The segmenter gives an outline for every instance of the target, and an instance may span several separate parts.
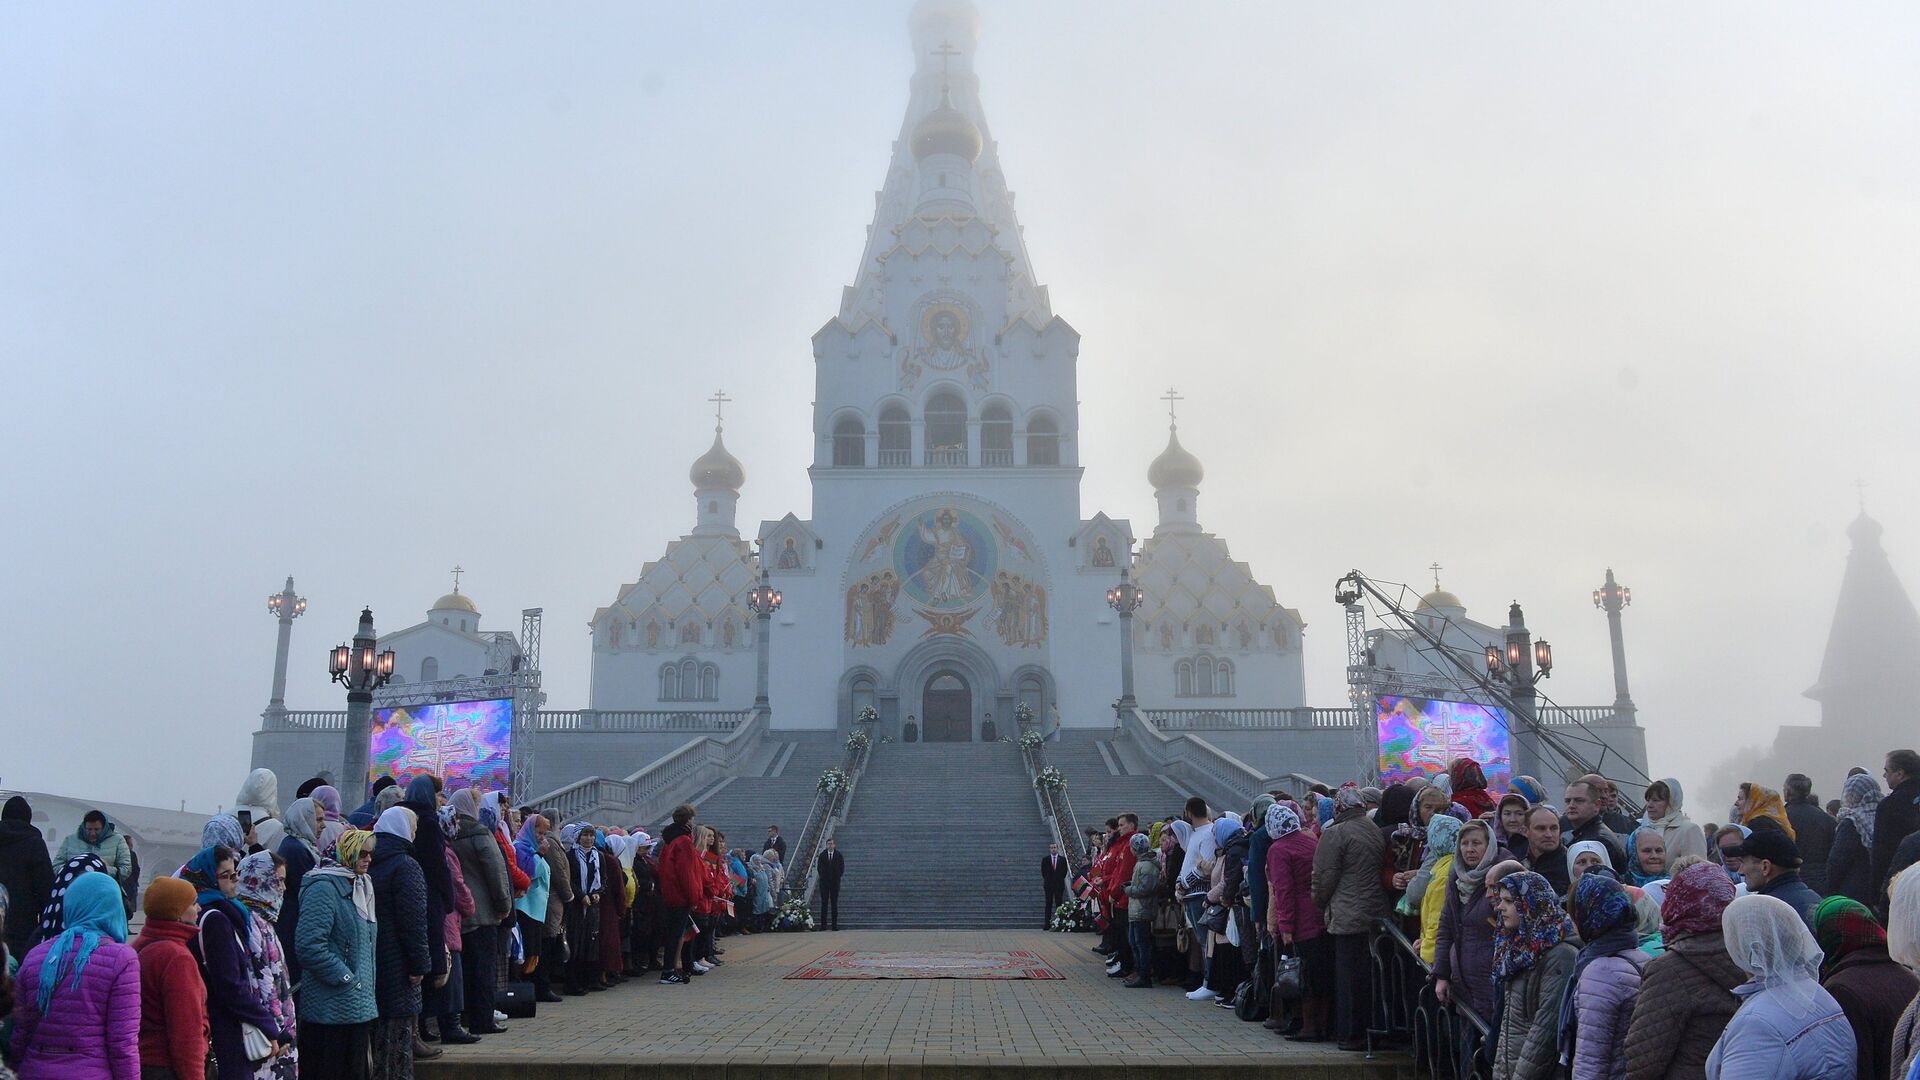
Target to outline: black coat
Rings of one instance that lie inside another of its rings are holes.
[[[0,884],[7,889],[10,900],[5,926],[6,943],[14,959],[22,962],[34,942],[41,911],[50,899],[54,874],[44,836],[29,822],[9,820],[0,822]]]
[[[787,848],[784,837],[776,836],[766,841],[761,850],[774,850],[779,853],[782,865],[786,866]]]
[[[380,1018],[390,1019],[420,1015],[422,1005],[421,986],[411,983],[408,976],[428,976],[433,972],[428,943],[428,911],[427,888],[419,863],[414,860],[411,843],[390,834],[381,834],[376,841],[371,871],[374,888],[377,927],[376,948],[376,996]],[[437,823],[426,826],[437,833]]]
[[[438,806],[409,801],[399,804],[415,813],[417,825],[412,847],[414,859],[423,873],[428,905],[428,947],[435,975],[445,972],[449,961],[445,939],[445,918],[454,911],[454,888],[450,869],[445,861],[446,841],[438,822]]]
[[[844,873],[844,856],[836,850],[834,851],[822,851],[818,857],[816,866],[817,880],[823,885],[838,886]]]
[[[1068,873],[1070,868],[1070,861],[1066,855],[1057,856],[1057,866],[1055,855],[1042,856],[1041,871],[1044,885],[1064,892]]]
[[[1826,894],[1847,896],[1871,908],[1875,902],[1872,878],[1871,854],[1861,840],[1859,833],[1853,822],[1843,820],[1837,824],[1829,850],[1826,868],[1827,884]]]
[[[300,889],[305,875],[316,866],[316,859],[299,838],[289,835],[283,838],[278,853],[286,862],[287,879],[281,911],[275,923],[276,934],[280,941],[290,980],[298,984],[301,970],[295,946],[295,934],[298,928]]]
[[[1835,819],[1813,801],[1796,800],[1787,801],[1786,810],[1788,820],[1795,832],[1796,845],[1804,861],[1799,873],[1810,887],[1824,895],[1832,891],[1829,887],[1829,855],[1836,829]]]
[[[1908,835],[1920,830],[1920,806],[1916,806],[1914,800],[1920,797],[1920,777],[1909,777],[1886,796],[1876,808],[1874,838],[1872,849],[1872,881],[1876,907],[1886,888],[1897,848]]]

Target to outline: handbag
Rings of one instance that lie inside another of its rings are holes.
[[[259,1027],[251,1023],[241,1022],[240,1027],[244,1052],[250,1062],[259,1063],[274,1056],[273,1044]]]
[[[496,1008],[510,1018],[523,1019],[534,1018],[537,1009],[535,987],[531,982],[510,980],[496,996]]]
[[[1271,1003],[1273,951],[1270,944],[1260,946],[1252,975],[1237,989],[1234,1001],[1234,1011],[1239,1020],[1253,1022],[1264,1021],[1271,1013]]]
[[[563,933],[555,939],[557,943],[555,954],[551,959],[552,965],[561,966],[568,964],[571,958],[571,951],[567,936]]]
[[[1213,933],[1224,934],[1227,928],[1228,914],[1227,908],[1223,905],[1215,903],[1209,903],[1203,910],[1197,921],[1199,928]]]
[[[1274,999],[1295,1003],[1305,997],[1303,960],[1297,955],[1286,955],[1277,958],[1274,964],[1272,992]]]

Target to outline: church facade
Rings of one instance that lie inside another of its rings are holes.
[[[693,468],[696,525],[593,616],[593,709],[740,708],[754,699],[756,658],[744,593],[763,567],[786,600],[773,621],[770,666],[773,728],[843,728],[865,713],[890,737],[960,742],[1013,734],[1016,711],[1068,726],[1109,727],[1119,687],[1120,623],[1104,597],[1135,556],[1136,536],[1128,519],[1082,513],[1078,392],[1079,333],[1053,309],[1030,261],[972,70],[977,31],[970,8],[921,4],[910,23],[916,62],[907,108],[854,279],[811,342],[816,375],[810,512],[761,522],[750,546],[733,520],[745,468],[726,451],[721,436]],[[1200,462],[1174,436],[1150,473],[1160,518],[1137,558],[1149,605],[1134,620],[1141,701],[1294,708],[1302,703],[1302,622],[1198,523]]]

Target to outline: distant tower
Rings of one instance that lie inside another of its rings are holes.
[[[1166,449],[1149,465],[1148,480],[1155,492],[1159,513],[1155,534],[1180,532],[1193,533],[1200,531],[1197,516],[1198,486],[1204,478],[1204,469],[1198,458],[1184,448],[1178,440],[1175,407],[1182,398],[1172,388],[1160,399],[1169,402],[1169,439]]]
[[[709,450],[695,461],[690,469],[689,477],[695,489],[697,504],[696,526],[691,535],[737,538],[736,511],[740,491],[745,479],[743,466],[725,448],[722,436],[722,408],[730,399],[720,390],[710,400],[716,405],[715,439]]]
[[[1615,711],[1631,715],[1635,708],[1630,697],[1623,639],[1622,610],[1631,604],[1631,589],[1618,584],[1612,569],[1607,568],[1603,586],[1593,591],[1592,597],[1595,607],[1605,610],[1608,619],[1616,695]]]
[[[1920,617],[1881,544],[1882,526],[1863,511],[1847,529],[1852,543],[1818,680],[1804,695],[1821,704],[1822,726],[1845,734],[1892,731],[1897,718],[1907,713],[1911,700],[1910,673],[1920,667]]]
[[[285,692],[290,650],[291,630],[293,621],[305,612],[306,600],[296,594],[293,578],[289,574],[282,592],[268,596],[267,606],[270,613],[276,617],[278,624],[278,642],[269,704],[262,717],[278,718],[286,715]]]

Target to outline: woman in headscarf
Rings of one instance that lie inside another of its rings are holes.
[[[1312,868],[1317,839],[1303,827],[1298,807],[1290,802],[1278,802],[1268,809],[1264,825],[1271,839],[1266,856],[1266,877],[1270,894],[1267,929],[1285,951],[1301,959],[1304,995],[1299,1006],[1299,1030],[1287,1036],[1291,1041],[1318,1042],[1326,1038],[1334,976],[1331,939],[1326,935],[1324,918],[1312,899]]]
[[[1243,880],[1250,836],[1236,814],[1229,813],[1213,823],[1217,856],[1211,871],[1207,903],[1225,905],[1230,921],[1241,917],[1235,901]],[[1225,934],[1208,931],[1207,938],[1211,950],[1206,982],[1219,1001],[1231,1001],[1245,974],[1245,962],[1241,947],[1232,943]],[[1242,940],[1247,940],[1244,926]]]
[[[238,853],[229,847],[219,846],[201,849],[178,875],[196,887],[201,911],[199,933],[190,946],[200,964],[208,995],[208,1017],[213,1051],[219,1065],[219,1080],[251,1080],[257,1062],[249,1058],[243,1028],[247,1024],[259,1029],[276,1052],[292,1044],[295,1032],[282,1029],[253,985],[255,958],[249,946],[253,920],[251,913],[235,899],[239,888]]]
[[[108,873],[106,863],[97,854],[85,853],[68,858],[55,876],[49,900],[41,909],[38,941],[48,941],[56,937],[64,930],[64,895],[78,878],[88,873]]]
[[[277,775],[267,768],[256,768],[249,773],[234,801],[235,810],[246,810],[250,812],[253,824],[251,841],[269,851],[276,850],[285,830],[279,820],[280,812]]]
[[[1668,856],[1662,831],[1650,825],[1641,825],[1627,838],[1629,879],[1627,883],[1639,887],[1667,877]]]
[[[1524,862],[1530,849],[1527,831],[1527,816],[1532,806],[1525,797],[1515,792],[1509,792],[1501,797],[1497,805],[1494,821],[1494,833],[1497,845],[1507,853],[1504,857]]]
[[[314,789],[309,796],[324,815],[318,843],[322,849],[336,844],[340,834],[351,827],[343,815],[341,794],[331,785],[323,785]]]
[[[318,865],[321,845],[321,827],[325,812],[309,797],[297,800],[287,808],[284,824],[285,832],[277,853],[284,862],[286,886],[280,912],[274,923],[292,982],[298,984],[301,971],[294,946],[299,917],[300,890],[305,874]]]
[[[505,860],[492,830],[479,820],[479,803],[470,787],[453,792],[449,806],[454,820],[453,837],[448,842],[473,901],[472,910],[460,921],[462,994],[465,1028],[470,1035],[481,1036],[501,1030],[494,1023],[499,928],[512,912],[513,899]]]
[[[1723,912],[1722,922],[1727,952],[1749,978],[1736,992],[1744,999],[1706,1061],[1708,1079],[1765,1078],[1769,1080],[1825,1080],[1852,1075],[1857,1065],[1854,1034],[1838,1004],[1815,978],[1823,954],[1797,910],[1776,897],[1754,894],[1736,898]]]
[[[1494,1019],[1495,994],[1491,975],[1494,938],[1494,914],[1485,877],[1502,856],[1501,850],[1493,841],[1491,822],[1475,821],[1461,827],[1455,841],[1455,855],[1444,884],[1437,881],[1428,890],[1444,888],[1431,965],[1437,998],[1445,1005],[1458,994],[1480,1019],[1490,1022]]]
[[[1830,895],[1841,895],[1870,906],[1879,899],[1875,894],[1871,864],[1871,852],[1877,808],[1884,796],[1877,779],[1870,774],[1858,773],[1848,777],[1843,785],[1842,804],[1828,858],[1828,887]]]
[[[1254,927],[1264,927],[1267,921],[1266,907],[1270,895],[1265,876],[1266,854],[1272,839],[1265,830],[1266,815],[1277,800],[1271,794],[1262,794],[1254,803],[1246,822],[1250,830],[1245,882]],[[1127,929],[1131,934],[1131,900],[1129,900],[1129,925]],[[1128,882],[1121,882],[1123,892]]]
[[[749,872],[753,881],[753,908],[754,930],[761,932],[768,930],[774,905],[765,861],[758,853],[749,859]]]
[[[600,950],[598,980],[600,987],[609,988],[625,979],[624,939],[621,931],[630,905],[626,890],[627,878],[618,853],[625,842],[625,837],[614,837],[602,831],[596,843],[601,875],[604,884],[601,902],[598,906]]]
[[[1190,934],[1188,948],[1178,946],[1184,924],[1176,894],[1176,882],[1186,856],[1185,846],[1193,828],[1188,822],[1176,818],[1169,821],[1161,833],[1160,845],[1163,873],[1156,901],[1163,909],[1171,908],[1172,916],[1155,922],[1155,959],[1163,968],[1153,973],[1156,982],[1163,985],[1177,983],[1187,992],[1201,984],[1189,970],[1189,961],[1193,954]]]
[[[81,874],[65,892],[61,933],[33,948],[23,961],[13,987],[15,1026],[11,1046],[22,1080],[133,1080],[141,1074],[139,1050],[141,988],[137,954],[126,942],[127,924],[121,888],[108,874]]]
[[[293,985],[275,924],[280,915],[286,884],[286,865],[278,855],[264,851],[249,855],[238,863],[238,898],[251,917],[247,944],[251,957],[249,976],[253,991],[282,1032],[288,1033],[284,1053],[254,1064],[254,1080],[289,1080],[297,1075],[297,1050],[293,1036],[297,1031]]]
[[[1437,943],[1437,933],[1444,903],[1444,887],[1454,863],[1456,844],[1463,823],[1442,812],[1430,820],[1426,828],[1425,852],[1421,866],[1410,881],[1399,906],[1400,915],[1418,915],[1420,928],[1418,947],[1424,962],[1431,967]]]
[[[514,901],[514,924],[521,933],[523,957],[518,973],[519,977],[536,983],[536,997],[546,982],[541,978],[545,920],[551,889],[551,869],[539,850],[549,823],[541,814],[529,814],[523,822],[513,847],[516,868],[529,877],[530,887]]]
[[[1509,873],[1494,887],[1496,926],[1492,973],[1501,1001],[1492,1073],[1494,1080],[1551,1077],[1559,1064],[1558,1041],[1560,1002],[1576,959],[1576,949],[1565,940],[1573,933],[1572,925],[1550,883],[1536,872],[1524,871]]]
[[[374,837],[369,831],[343,829],[332,845],[323,846],[319,864],[304,878],[300,920],[295,938],[304,974],[298,988],[300,1052],[309,1076],[361,1080],[367,1078],[371,1028],[379,1013],[376,995],[376,900],[370,874]]]
[[[422,985],[435,968],[429,945],[429,901],[425,875],[413,852],[417,832],[438,831],[430,821],[427,830],[420,830],[413,810],[396,805],[382,812],[373,829],[376,839],[371,870],[376,906],[376,1000],[379,1014],[372,1031],[373,1080],[412,1080],[417,1020],[422,1008]]]
[[[1733,808],[1734,819],[1740,824],[1749,828],[1776,827],[1792,838],[1797,836],[1787,816],[1783,798],[1779,792],[1754,782],[1742,783]]]
[[[472,919],[476,910],[475,892],[469,885],[454,843],[462,823],[453,805],[439,808],[435,823],[445,842],[443,857],[453,885],[453,910],[443,918],[443,937],[448,955],[448,970],[446,979],[423,985],[421,1035],[424,1042],[437,1040],[446,1045],[466,1045],[478,1040],[478,1036],[467,1030],[465,1021],[468,971],[463,931],[465,922]],[[435,1021],[438,1035],[425,1024],[429,1017]]]
[[[1530,806],[1544,802],[1546,798],[1546,790],[1540,781],[1528,775],[1522,774],[1511,778],[1509,782],[1509,792],[1518,794],[1526,800]]]
[[[1688,855],[1707,856],[1705,833],[1683,810],[1684,790],[1676,778],[1665,778],[1650,784],[1644,794],[1644,820],[1646,827],[1656,830],[1661,836],[1669,861]]]
[[[1568,868],[1569,896],[1585,874],[1590,871],[1604,869],[1611,877],[1610,854],[1606,846],[1598,841],[1581,841],[1566,848],[1566,860]]]
[[[568,853],[575,893],[567,907],[565,935],[568,941],[567,994],[580,997],[592,990],[600,989],[598,977],[599,955],[598,950],[599,906],[605,885],[595,844],[596,834],[594,825],[578,821],[561,829],[561,840]]]
[[[1920,976],[1920,872],[1910,868],[1894,878],[1890,886],[1889,916],[1887,926],[1887,943],[1890,957],[1910,972]],[[1910,1080],[1920,1073],[1920,997],[1904,1010],[1894,1029],[1891,1049],[1892,1077]]]
[[[401,806],[412,811],[417,826],[411,840],[411,855],[422,870],[428,901],[428,947],[432,967],[428,981],[439,987],[449,978],[451,958],[445,939],[446,916],[454,911],[454,889],[445,860],[446,839],[438,826],[441,782],[429,773],[419,773],[406,782]],[[418,1056],[434,1056],[421,1053],[421,1047],[415,1047]]]
[[[1824,899],[1815,910],[1813,933],[1823,955],[1820,967],[1821,985],[1834,997],[1854,1031],[1859,1077],[1882,1077],[1890,1075],[1893,1034],[1905,1009],[1920,990],[1920,980],[1889,956],[1886,933],[1869,909],[1848,897],[1834,896]]]
[[[201,841],[202,849],[218,846],[223,846],[235,852],[236,856],[245,854],[247,843],[245,833],[235,815],[222,813],[211,818],[203,826]]]
[[[1495,802],[1488,790],[1487,779],[1481,764],[1471,758],[1463,757],[1454,760],[1449,767],[1450,792],[1452,800],[1466,809],[1473,818],[1478,819],[1495,810]]]
[[[1639,948],[1636,911],[1623,885],[1606,875],[1587,874],[1576,883],[1571,901],[1573,922],[1583,941],[1561,1002],[1558,1039],[1561,1064],[1571,1064],[1573,1080],[1626,1080],[1625,1045],[1633,1004],[1642,984],[1642,972],[1649,959]]]

